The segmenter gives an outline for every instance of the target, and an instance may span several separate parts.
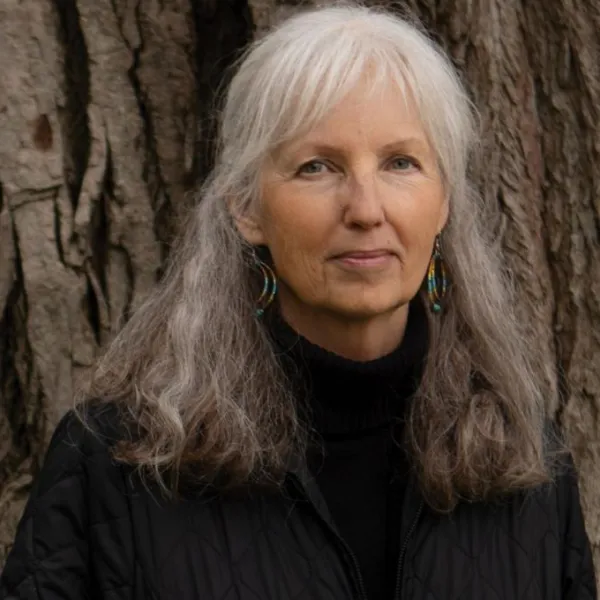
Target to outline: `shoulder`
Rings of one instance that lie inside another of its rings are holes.
[[[0,598],[5,591],[11,597],[58,597],[70,600],[89,596],[88,581],[92,569],[102,589],[111,589],[116,578],[120,585],[127,585],[132,556],[129,507],[126,499],[127,489],[126,478],[120,465],[113,460],[110,449],[118,429],[113,409],[85,406],[83,411],[69,411],[61,420],[55,430],[42,467],[36,478],[24,513],[18,526],[15,539],[0,580]],[[103,563],[116,562],[109,571]],[[103,552],[94,552],[100,547]]]
[[[66,413],[57,425],[46,453],[43,465],[35,480],[27,510],[38,512],[45,507],[67,505],[76,511],[87,509],[89,496],[99,497],[116,488],[121,494],[124,490],[122,468],[112,457],[112,448],[122,434],[119,427],[118,412],[113,406],[90,403]]]
[[[124,430],[120,423],[118,410],[114,405],[95,403],[90,402],[68,411],[59,422],[54,432],[45,457],[44,466],[41,475],[51,476],[82,467],[86,462],[96,459],[109,459],[111,455],[111,449],[124,436]]]
[[[101,518],[109,512],[124,514],[127,508],[128,480],[128,467],[113,458],[113,448],[123,434],[118,411],[112,404],[90,403],[66,413],[56,427],[40,470],[35,477],[23,518],[24,523],[34,518],[39,532],[43,530],[42,523],[52,528],[52,536],[61,530],[56,524],[67,518],[82,525],[92,519]]]
[[[109,450],[119,442],[130,438],[130,428],[127,424],[126,410],[115,403],[96,400],[88,400],[66,414],[64,420],[68,424],[74,421],[78,421],[78,425],[72,424],[81,436],[81,440],[90,452]]]
[[[597,597],[595,574],[590,542],[587,534],[585,518],[583,513],[580,496],[577,470],[570,454],[566,453],[561,461],[554,478],[558,511],[559,536],[562,560],[562,583],[565,597],[587,599],[591,600]]]
[[[547,421],[545,425],[545,435],[548,467],[551,479],[550,483],[551,495],[556,505],[562,530],[573,513],[581,512],[578,478],[578,472],[571,453],[560,430],[555,422]]]
[[[578,472],[571,454],[565,451],[561,456],[554,470],[553,481],[561,529],[561,533],[565,536],[574,533],[576,529],[579,537],[585,537],[584,521],[582,516],[582,512],[579,487],[579,479]]]

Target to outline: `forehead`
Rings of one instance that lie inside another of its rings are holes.
[[[365,142],[384,145],[399,139],[413,139],[429,145],[428,140],[417,105],[410,93],[391,82],[383,86],[374,86],[363,80],[340,101],[326,112],[323,118],[306,131],[300,133],[285,145],[289,150],[299,146],[329,144],[342,146]]]

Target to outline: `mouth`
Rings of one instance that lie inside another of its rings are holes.
[[[355,267],[379,267],[388,263],[394,256],[394,255],[391,251],[383,249],[375,249],[377,250],[360,251],[362,250],[350,251],[342,253],[333,257],[333,260],[346,266]]]

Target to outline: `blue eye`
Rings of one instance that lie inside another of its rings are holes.
[[[322,173],[328,168],[326,164],[322,161],[318,160],[312,160],[307,162],[300,166],[298,170],[298,174],[307,175],[314,175]]]
[[[391,167],[395,170],[405,171],[411,169],[418,168],[418,163],[413,159],[404,156],[394,157],[390,163]]]

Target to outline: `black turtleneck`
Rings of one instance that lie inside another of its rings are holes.
[[[419,299],[411,303],[405,334],[399,347],[390,354],[372,361],[359,362],[343,358],[309,342],[280,320],[272,319],[270,326],[277,344],[287,359],[283,363],[296,381],[300,379],[308,405],[308,413],[318,444],[309,453],[309,466],[319,486],[340,534],[356,557],[369,600],[392,599],[400,540],[400,513],[407,468],[404,453],[393,440],[400,440],[402,436],[401,426],[408,400],[416,389],[427,347],[427,328],[425,312]],[[398,475],[391,486],[393,473]]]

